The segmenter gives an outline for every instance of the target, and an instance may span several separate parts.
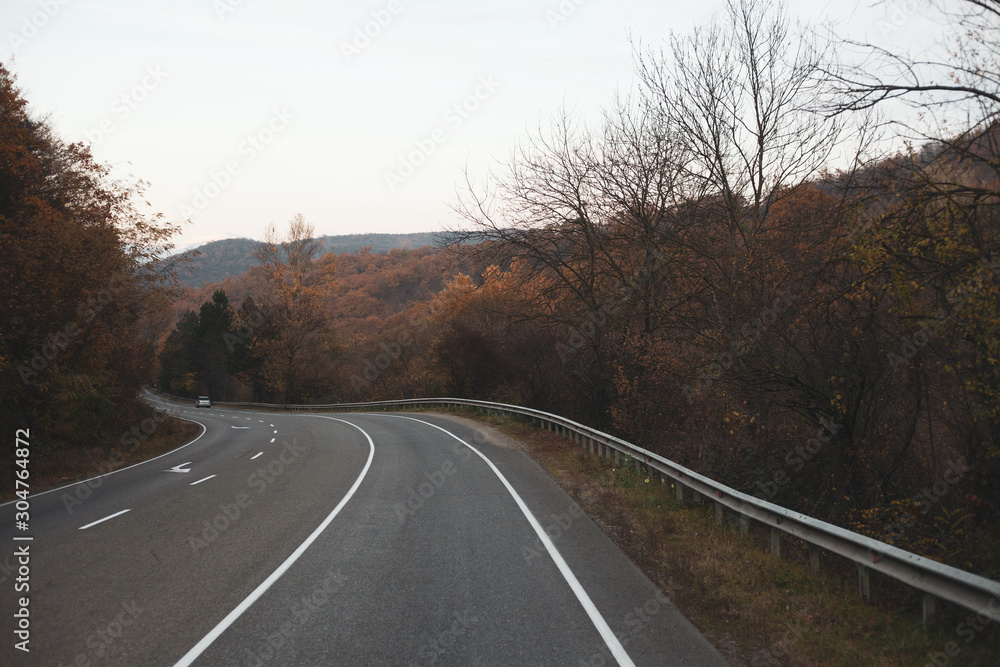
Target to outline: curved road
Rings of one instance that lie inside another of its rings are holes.
[[[492,444],[477,431],[440,415],[282,414],[194,407],[150,397],[153,404],[205,427],[194,441],[163,456],[98,478],[31,497],[29,531],[15,530],[15,505],[0,505],[0,603],[4,624],[0,664],[7,665],[624,665],[726,665],[724,659],[651,582],[534,462],[520,452]],[[16,650],[18,557],[27,546],[31,652]]]

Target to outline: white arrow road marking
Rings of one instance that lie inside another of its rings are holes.
[[[189,473],[191,471],[190,468],[184,470],[184,466],[189,466],[193,462],[184,462],[186,463],[179,464],[168,470],[165,472]]]
[[[513,487],[490,459],[477,449],[453,433],[430,422],[415,418],[396,415],[383,415],[387,417],[404,419],[427,425],[444,433],[464,445],[481,458],[500,480],[524,515],[582,606],[613,656],[622,667],[634,667],[634,663],[564,559],[551,540],[549,536]]]
[[[213,478],[218,476],[214,474],[197,481],[190,484],[191,486],[196,485]]]
[[[103,518],[88,524],[80,527],[79,530],[84,530],[116,517],[121,515],[130,511],[130,509],[126,509],[116,513]]]
[[[261,452],[255,455],[256,456],[251,457],[251,460],[254,460],[258,458],[263,455],[264,452]]]
[[[304,542],[266,579],[245,599],[187,653],[173,667],[188,667],[229,627],[291,567],[328,526],[353,496],[369,471],[375,452],[374,444],[369,434],[356,425],[341,419],[330,417],[321,417],[346,424],[360,431],[366,438],[370,447],[368,459],[363,469],[350,489],[333,510]]]
[[[164,453],[150,459],[114,470],[108,473],[84,480],[33,494],[28,497],[33,498],[83,484],[90,484],[93,480],[122,472],[135,467],[147,464],[153,461],[170,455],[184,448],[189,446],[198,440],[207,432],[207,428],[199,422],[191,420],[186,420],[197,424],[202,427],[201,433],[195,438],[189,442],[173,450]],[[15,503],[17,500],[11,500],[4,503],[0,503],[0,507]]]

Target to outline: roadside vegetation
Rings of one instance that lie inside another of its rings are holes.
[[[529,405],[602,428],[743,491],[983,575],[1000,579],[1000,209],[1000,80],[995,77],[1000,8],[995,2],[927,3],[923,9],[942,24],[941,43],[920,64],[872,45],[844,44],[807,30],[797,33],[777,2],[734,0],[715,22],[694,33],[675,33],[659,49],[636,44],[636,88],[608,104],[603,122],[588,126],[566,112],[531,137],[485,183],[471,178],[454,206],[463,223],[448,238],[466,244],[407,251],[321,255],[310,223],[297,215],[283,232],[272,226],[256,250],[259,266],[237,278],[185,294],[177,303],[176,327],[160,339],[159,388],[174,394],[282,403],[342,402],[427,396],[455,396]]]
[[[993,623],[977,634],[965,622],[970,612],[944,607],[930,632],[923,629],[918,595],[911,590],[873,574],[871,603],[859,599],[855,566],[824,552],[820,573],[811,572],[805,545],[784,535],[781,559],[770,555],[766,531],[759,527],[744,538],[732,525],[717,526],[711,507],[693,501],[690,494],[679,503],[671,485],[585,452],[565,438],[508,418],[477,418],[525,444],[527,453],[539,463],[734,664],[819,666],[824,665],[866,665],[907,666],[951,664],[988,667],[1000,661],[1000,625]],[[960,649],[958,656],[939,655],[949,643],[954,641]]]
[[[142,182],[116,183],[81,144],[67,145],[31,114],[9,71],[0,67],[0,428],[32,428],[32,465],[44,470],[78,457],[107,461],[123,433],[150,415],[136,397],[147,380],[173,395],[281,403],[342,402],[426,396],[454,396],[528,405],[599,427],[743,491],[982,575],[1000,579],[1000,54],[998,0],[926,1],[920,9],[940,24],[940,40],[918,61],[875,44],[851,44],[808,29],[796,31],[780,4],[766,0],[732,0],[714,22],[690,33],[674,33],[660,46],[635,43],[635,88],[608,102],[603,121],[588,125],[566,111],[530,137],[485,181],[469,176],[454,206],[460,221],[445,248],[324,254],[311,222],[296,214],[284,230],[271,225],[253,251],[257,265],[242,275],[196,290],[176,285],[177,259],[167,256],[177,225],[142,213]],[[0,469],[0,486],[15,478]]]

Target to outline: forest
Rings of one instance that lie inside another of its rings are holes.
[[[597,426],[751,494],[993,578],[1000,577],[995,548],[1000,540],[1000,256],[998,237],[1000,69],[996,62],[1000,4],[991,1],[933,5],[953,37],[939,60],[917,60],[867,44],[838,44],[817,33],[798,34],[777,5],[740,0],[712,25],[672,37],[661,49],[635,44],[636,89],[608,103],[601,123],[589,126],[565,111],[523,142],[488,178],[468,176],[454,205],[457,222],[438,246],[388,252],[322,253],[312,224],[301,215],[266,229],[249,272],[199,289],[179,287],[167,247],[175,226],[131,208],[143,184],[109,184],[82,145],[65,146],[27,113],[9,73],[0,69],[3,135],[0,151],[0,212],[4,317],[0,354],[0,396],[7,417],[34,419],[53,447],[71,447],[78,437],[106,438],[145,381],[177,396],[211,395],[214,400],[312,404],[446,395],[528,405]]]

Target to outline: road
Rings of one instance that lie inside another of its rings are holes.
[[[5,632],[0,657],[2,665],[632,665],[726,665],[726,661],[544,471],[520,451],[491,443],[478,430],[441,415],[335,414],[283,414],[194,407],[152,398],[160,408],[204,426],[197,439],[161,457],[92,480],[31,497],[28,531],[16,530],[14,504],[0,505],[0,590]],[[18,578],[28,585],[29,653],[17,650],[16,617],[25,593],[15,593]],[[26,577],[13,553],[28,549]]]

